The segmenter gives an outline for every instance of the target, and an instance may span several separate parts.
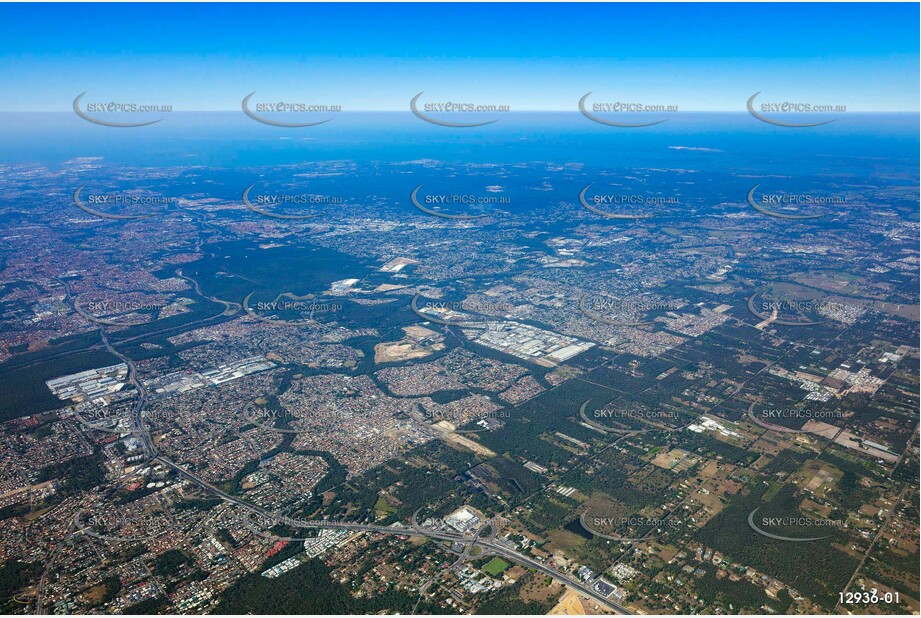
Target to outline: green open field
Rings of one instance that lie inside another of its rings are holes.
[[[506,570],[511,565],[499,557],[495,557],[483,567],[483,571],[484,571],[491,576],[496,577]]]

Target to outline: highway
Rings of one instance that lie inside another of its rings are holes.
[[[538,561],[502,546],[492,540],[492,535],[487,539],[480,538],[478,529],[476,536],[465,536],[428,529],[418,524],[415,514],[410,527],[386,526],[329,520],[301,520],[285,516],[280,518],[274,513],[233,496],[212,485],[197,475],[184,469],[162,455],[154,457],[154,460],[176,471],[179,475],[191,481],[229,503],[266,518],[294,528],[323,528],[340,529],[406,536],[424,537],[442,541],[469,545],[466,551],[468,555],[473,546],[477,546],[491,553],[528,567],[557,580],[621,614],[632,615],[628,609],[611,601],[582,582]]]
[[[179,475],[227,502],[271,521],[277,521],[294,528],[330,528],[421,537],[467,545],[461,558],[468,557],[474,546],[532,569],[555,579],[621,614],[632,614],[629,610],[611,601],[582,582],[540,562],[496,543],[494,530],[487,540],[480,538],[481,528],[472,537],[431,530],[419,525],[414,513],[410,527],[388,526],[321,520],[299,520],[288,517],[283,517],[224,492],[196,474],[185,469],[165,456],[159,455],[143,419],[143,411],[148,395],[147,389],[137,377],[137,367],[133,360],[116,350],[111,344],[102,325],[99,330],[103,344],[108,351],[122,360],[129,367],[128,380],[138,390],[138,398],[132,411],[132,434],[140,440],[148,460],[159,463],[171,469]],[[41,608],[41,588],[40,584],[37,607]],[[63,281],[68,297],[72,300],[68,286]]]
[[[524,564],[537,571],[560,581],[572,588],[604,605],[609,607],[619,614],[632,615],[633,613],[625,607],[610,600],[583,583],[560,572],[540,562],[531,559],[519,553],[501,546],[494,543],[477,543],[492,551],[499,556],[520,564]]]
[[[108,351],[122,360],[128,367],[128,379],[138,392],[138,398],[132,411],[132,435],[140,439],[148,460],[156,457],[157,453],[148,429],[144,426],[142,415],[144,406],[148,396],[148,392],[146,388],[137,376],[137,367],[133,360],[116,350],[110,343],[104,330],[100,328],[100,335],[103,343]]]
[[[621,614],[633,615],[628,609],[611,601],[582,582],[563,573],[543,563],[505,547],[493,541],[481,539],[478,535],[473,538],[427,529],[421,526],[408,528],[349,523],[345,522],[301,521],[283,517],[283,523],[296,527],[325,527],[410,536],[421,536],[444,541],[468,544],[467,554],[473,546],[478,546],[488,552],[526,566],[555,579]]]

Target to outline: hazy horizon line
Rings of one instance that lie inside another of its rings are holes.
[[[915,110],[849,110],[845,112],[771,112],[778,115],[801,115],[832,114],[843,115],[866,114],[912,114],[921,115],[921,109]],[[728,110],[689,110],[665,112],[616,112],[624,116],[662,114],[671,117],[683,114],[750,114],[747,110],[726,109]],[[513,114],[532,113],[567,113],[580,114],[579,109],[524,109],[499,112],[484,111],[475,113],[480,115],[499,114],[503,118]],[[412,110],[408,109],[386,109],[382,110],[368,109],[352,109],[333,112],[328,111],[307,112],[313,114],[333,113],[338,115],[349,113],[412,113]],[[166,113],[170,114],[185,113],[241,113],[242,109],[207,109],[205,110],[179,110],[142,112],[147,114]],[[0,110],[0,114],[74,114],[73,110]],[[282,114],[292,114],[300,112],[276,112]]]

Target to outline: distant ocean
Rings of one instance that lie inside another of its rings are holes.
[[[544,162],[620,168],[641,167],[689,168],[698,170],[767,173],[774,167],[797,173],[837,173],[872,168],[879,172],[890,166],[912,168],[917,177],[919,149],[919,115],[911,113],[841,113],[833,124],[808,128],[777,127],[759,121],[747,113],[692,113],[662,114],[668,121],[659,125],[640,128],[617,128],[600,125],[575,112],[496,114],[500,122],[477,128],[450,128],[431,125],[406,112],[346,112],[327,114],[334,119],[324,125],[292,129],[263,125],[238,112],[163,113],[159,124],[134,128],[116,128],[94,125],[70,113],[0,113],[0,163],[36,163],[53,166],[77,157],[101,157],[109,164],[133,166],[204,166],[223,167],[288,165],[320,160],[353,160],[359,163],[407,161],[425,159],[461,163]]]

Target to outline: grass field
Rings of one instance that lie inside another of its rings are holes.
[[[484,571],[491,576],[496,577],[506,570],[510,565],[505,561],[495,556],[492,560],[483,567]]]
[[[375,510],[384,515],[392,514],[396,512],[396,508],[389,504],[383,496],[379,496],[374,508]]]

